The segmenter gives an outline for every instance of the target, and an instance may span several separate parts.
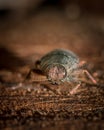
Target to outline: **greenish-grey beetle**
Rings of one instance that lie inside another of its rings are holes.
[[[40,70],[47,76],[48,80],[52,82],[52,83],[56,83],[57,84],[61,82],[67,81],[71,81],[74,80],[72,74],[75,69],[77,69],[79,63],[79,59],[77,55],[76,56],[73,52],[66,50],[61,49],[57,49],[47,54],[40,59]]]
[[[82,72],[86,73],[89,78],[91,79],[94,84],[96,84],[96,81],[87,70],[81,68],[84,68],[82,67],[85,62],[80,62],[79,57],[71,51],[62,49],[56,49],[52,51],[45,55],[37,62],[36,61],[36,66],[38,66],[37,68],[44,74],[46,78],[42,79],[44,80],[47,80],[51,82],[53,84],[59,84],[63,82],[75,82],[79,84],[71,91],[71,94],[75,93],[76,89],[80,86],[80,81],[78,77],[78,75]],[[41,80],[41,79],[39,80],[40,82]],[[29,74],[30,76],[30,73]],[[35,82],[35,79],[34,80]]]

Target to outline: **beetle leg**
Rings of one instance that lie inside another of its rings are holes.
[[[39,82],[48,81],[47,77],[41,74],[35,74],[34,72],[34,77],[30,79],[30,82]],[[34,70],[35,69],[31,69],[27,75],[24,81],[24,82],[28,79],[30,78],[31,74]]]
[[[40,67],[40,61],[38,59],[35,63],[35,69],[38,69],[39,71]]]
[[[41,82],[48,81],[47,77],[45,76],[39,76],[35,77],[32,81],[31,79],[31,82]]]
[[[91,81],[95,84],[97,84],[97,82],[93,77],[87,70],[83,70],[83,74],[84,72],[88,77],[88,79],[89,77]]]
[[[71,90],[70,93],[71,95],[76,94],[78,89],[80,88],[81,84],[80,82],[76,87]]]
[[[24,80],[24,81],[28,79],[33,71],[33,69],[30,69]]]
[[[86,65],[86,61],[81,61],[79,64],[77,69],[79,70],[79,73],[81,69],[82,73],[86,74],[89,79],[95,84],[97,84],[97,82],[94,78],[88,71],[89,70],[83,69]]]

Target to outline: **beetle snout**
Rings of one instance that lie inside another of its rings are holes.
[[[50,65],[50,68],[49,66],[47,75],[49,79],[53,82],[58,82],[65,78],[66,74],[65,68],[61,65],[57,64],[53,65]]]

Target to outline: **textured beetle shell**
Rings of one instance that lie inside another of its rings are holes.
[[[79,62],[79,58],[77,57],[78,56],[73,53],[73,52],[66,50],[61,49],[57,49],[47,54],[41,58],[40,63],[40,68],[45,74],[47,69],[50,65],[58,64],[64,66],[65,69],[67,73],[66,77],[67,76],[68,76],[70,72],[74,69],[76,69]]]

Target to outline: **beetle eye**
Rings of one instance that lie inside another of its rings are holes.
[[[48,70],[48,75],[49,79],[51,79],[57,81],[61,80],[61,79],[65,78],[66,74],[65,68],[61,65],[56,65],[58,64],[54,65],[51,65]]]

